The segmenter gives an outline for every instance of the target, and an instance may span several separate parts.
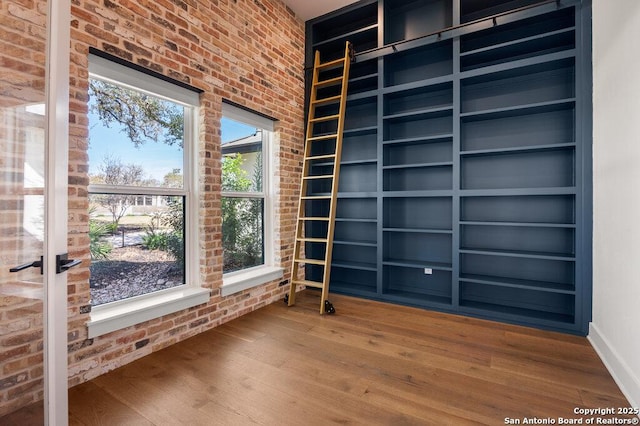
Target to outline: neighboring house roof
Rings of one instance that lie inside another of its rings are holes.
[[[257,129],[257,132],[253,135],[238,139],[222,144],[222,154],[225,155],[236,153],[245,153],[256,152],[261,150],[262,140],[262,131]]]

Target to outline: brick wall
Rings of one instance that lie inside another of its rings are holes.
[[[282,298],[287,287],[274,282],[224,298],[219,295],[222,280],[221,209],[220,189],[221,179],[220,121],[223,98],[278,119],[276,153],[278,196],[276,211],[276,262],[285,268],[284,281],[288,279],[295,227],[295,205],[297,201],[299,176],[303,142],[303,100],[304,26],[284,4],[276,0],[72,0],[69,183],[69,257],[84,259],[82,266],[69,272],[68,310],[69,320],[69,384],[76,385],[150,353],[161,349]],[[87,339],[86,323],[89,318],[89,256],[87,187],[88,183],[88,120],[87,116],[88,58],[89,47],[94,47],[204,90],[199,116],[200,218],[200,273],[202,285],[213,290],[209,303],[156,319],[93,339]]]

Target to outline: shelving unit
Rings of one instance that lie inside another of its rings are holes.
[[[591,12],[578,0],[543,3],[531,0],[381,0],[360,2],[307,23],[308,55],[318,48],[325,55],[348,38],[356,43],[356,53],[367,51],[362,62],[355,60],[350,81],[332,274],[331,291],[375,299],[580,334],[586,333],[590,317],[591,277],[590,135],[582,130],[590,115],[588,24]],[[447,27],[472,22],[469,26],[447,33]],[[324,225],[317,222],[308,228],[310,236]],[[327,173],[321,160],[317,160],[317,174]],[[317,193],[327,192],[318,182]],[[306,248],[313,257],[313,242]]]

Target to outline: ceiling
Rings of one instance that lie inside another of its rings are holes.
[[[306,21],[356,2],[358,0],[283,0],[285,4],[291,8],[301,20]]]

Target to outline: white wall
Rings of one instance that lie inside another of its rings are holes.
[[[593,83],[594,131],[593,135],[594,177],[593,280],[593,321],[590,328],[589,338],[633,406],[640,407],[640,0],[593,0]]]

